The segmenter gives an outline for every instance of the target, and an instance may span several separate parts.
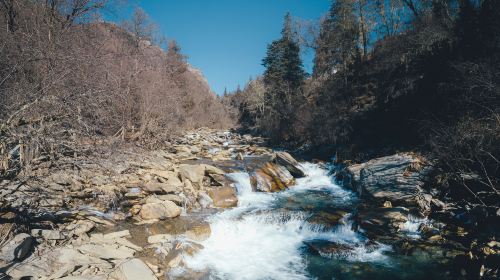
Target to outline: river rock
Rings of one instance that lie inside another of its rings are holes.
[[[251,176],[251,183],[253,188],[258,191],[267,192],[275,192],[283,190],[294,184],[294,178],[286,168],[280,165],[270,162],[268,162],[262,167],[256,170]]]
[[[185,178],[186,179],[190,180],[192,183],[198,187],[202,187],[202,183],[205,173],[205,166],[201,165],[196,165],[182,164],[180,165],[179,166],[179,173],[184,182]]]
[[[208,194],[212,200],[215,207],[227,208],[228,207],[233,207],[237,206],[238,200],[235,189],[232,187],[228,186],[224,186],[222,187],[218,187],[212,188],[208,190]]]
[[[105,271],[112,268],[111,264],[104,260],[82,253],[76,249],[72,248],[56,248],[53,250],[33,258],[31,257],[20,264],[8,270],[7,274],[15,279],[27,278],[42,279],[46,277],[50,279],[58,278],[63,276],[65,272],[71,272],[77,266],[85,266],[91,265]],[[57,276],[58,277],[48,277],[52,275]]]
[[[33,229],[31,232],[31,235],[35,237],[41,237],[46,240],[60,240],[64,239],[64,237],[60,231],[56,230],[37,229]]]
[[[73,234],[79,236],[90,231],[91,230],[95,227],[95,223],[91,221],[87,220],[79,220],[67,226],[66,229],[67,230]]]
[[[430,208],[430,200],[433,198],[422,189],[433,167],[427,161],[420,157],[412,154],[404,153],[389,156],[373,159],[364,163],[351,165],[346,169],[347,173],[344,177],[344,184],[356,191],[362,196],[371,197],[385,201],[390,201],[395,205],[414,206],[418,207],[427,212]]]
[[[159,201],[161,202],[148,203],[143,205],[140,211],[140,215],[142,219],[146,220],[155,219],[164,219],[178,217],[181,213],[181,208],[171,201]]]
[[[336,210],[338,211],[330,212],[323,211],[316,213],[315,213],[307,220],[310,224],[317,225],[327,228],[331,228],[336,226],[341,223],[343,223],[343,219],[348,213],[342,210]]]
[[[22,233],[17,235],[3,246],[0,251],[0,259],[4,261],[9,262],[17,260],[21,260],[25,258],[31,250],[33,246],[33,238],[29,235],[25,233]]]
[[[76,248],[81,252],[88,255],[102,259],[124,259],[129,258],[133,256],[136,251],[125,246],[121,246],[117,244],[84,244]]]
[[[157,235],[152,235],[148,237],[148,243],[151,244],[155,244],[162,243],[171,242],[175,239],[174,238],[172,235],[168,234],[155,234]]]
[[[161,194],[162,193],[175,193],[177,190],[177,186],[173,184],[162,183],[156,182],[146,182],[148,183],[144,184],[143,188],[146,192],[153,193]]]
[[[289,153],[285,152],[276,152],[275,155],[275,159],[274,159],[276,163],[285,167],[290,173],[290,174],[296,178],[304,177],[305,173],[300,169],[299,164]]]
[[[184,201],[184,199],[178,195],[172,194],[167,194],[165,195],[158,195],[157,198],[163,201],[171,201],[175,203],[176,205],[181,206],[183,205]]]
[[[137,258],[133,258],[124,262],[119,265],[115,271],[111,275],[114,279],[121,280],[158,280],[154,273],[144,262]]]
[[[364,208],[364,207],[359,210],[357,214],[354,218],[355,224],[360,226],[364,230],[368,236],[382,236],[392,232],[393,233],[397,232],[403,223],[404,223],[408,220],[407,216],[408,212],[408,209],[401,207],[396,207],[388,208],[384,207],[370,208],[372,207]]]
[[[211,228],[209,224],[208,223],[204,223],[202,224],[196,225],[189,230],[184,233],[186,237],[192,240],[200,242],[205,240],[209,238],[211,234]]]
[[[222,170],[214,166],[206,164],[202,164],[201,167],[202,165],[205,169],[205,175],[211,175],[213,174],[218,175],[222,175],[226,173]]]
[[[324,241],[312,241],[310,242],[306,242],[307,247],[308,245],[309,250],[315,254],[328,257],[335,256],[342,256],[346,255],[355,248],[351,246],[350,245]]]

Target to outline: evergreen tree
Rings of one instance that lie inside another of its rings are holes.
[[[271,43],[268,47],[266,56],[263,60],[263,65],[266,69],[264,75],[264,82],[266,89],[265,99],[266,105],[262,126],[267,134],[275,141],[290,140],[294,135],[293,125],[296,118],[297,108],[303,104],[304,98],[302,92],[302,87],[306,74],[303,68],[298,44],[294,39],[290,14],[286,13],[285,20],[281,38]]]
[[[354,0],[334,0],[329,11],[327,18],[322,22],[321,26],[320,35],[317,42],[317,47],[315,57],[315,63],[313,71],[314,76],[318,77],[326,74],[327,75],[340,71],[346,70],[359,56],[359,36],[359,26],[355,11]]]

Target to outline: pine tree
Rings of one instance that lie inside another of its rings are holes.
[[[266,69],[264,75],[264,82],[266,89],[266,93],[265,97],[266,101],[265,115],[262,119],[262,127],[267,134],[275,141],[290,140],[294,135],[293,125],[296,119],[296,112],[298,107],[303,103],[304,99],[302,92],[302,87],[306,74],[303,68],[300,56],[300,49],[298,44],[294,38],[291,16],[288,12],[285,17],[284,25],[281,38],[271,43],[268,47],[266,56],[263,60],[263,65]]]
[[[333,74],[335,72],[344,70],[356,60],[359,55],[359,36],[359,26],[355,11],[354,0],[334,0],[329,11],[327,18],[322,22],[321,26],[320,35],[317,42],[317,47],[315,57],[315,63],[313,73],[316,77]]]

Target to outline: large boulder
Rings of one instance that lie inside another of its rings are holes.
[[[162,201],[158,200],[157,202],[152,202],[144,204],[141,208],[140,213],[141,218],[145,220],[156,219],[160,219],[160,220],[164,219],[178,217],[181,213],[181,208],[171,201]]]
[[[143,186],[143,190],[149,193],[163,194],[166,193],[174,193],[178,191],[178,186],[175,184],[169,184],[170,180],[169,179],[168,183],[163,183],[151,181],[144,184]]]
[[[295,181],[293,176],[291,174],[285,167],[272,162],[268,162],[262,167],[258,169],[252,174],[251,179],[251,183],[253,188],[258,191],[267,192],[275,192],[283,190],[294,184]]]
[[[285,152],[276,152],[274,161],[278,164],[284,166],[290,173],[290,174],[296,178],[305,177],[305,173],[300,169],[299,164],[289,153]]]
[[[205,164],[200,165],[203,166],[205,169],[205,175],[213,175],[213,174],[217,175],[221,175],[225,174],[225,172],[219,168],[216,167],[211,165]]]
[[[0,251],[0,260],[4,261],[9,262],[17,260],[21,260],[25,258],[31,250],[33,246],[33,238],[29,235],[25,233],[22,233],[17,235],[3,246]]]
[[[98,267],[102,272],[112,268],[112,265],[107,261],[85,254],[74,248],[56,248],[51,251],[44,253],[39,256],[31,257],[18,265],[14,266],[6,272],[7,274],[14,279],[57,279],[61,277],[65,274],[74,270],[75,267],[90,266]],[[94,278],[88,277],[89,280]]]
[[[432,165],[427,161],[421,157],[407,153],[402,153],[389,156],[373,159],[364,163],[351,165],[345,169],[346,173],[344,177],[344,184],[357,192],[362,196],[374,198],[383,201],[391,201],[394,205],[415,206],[426,212],[429,212],[431,196],[425,192],[422,188],[426,182],[432,169]]]
[[[144,262],[137,258],[133,258],[124,262],[120,264],[117,268],[112,274],[112,278],[119,280],[135,280],[139,279],[144,280],[156,280],[158,279],[153,272]]]
[[[196,165],[183,164],[179,165],[179,173],[183,181],[187,179],[191,181],[194,185],[198,187],[202,186],[202,182],[205,174],[205,166],[201,165]]]
[[[379,238],[379,237],[396,233],[408,219],[408,209],[401,207],[373,207],[373,205],[364,205],[359,210],[354,217],[355,225],[362,228],[367,236],[373,238]]]
[[[233,207],[237,206],[238,200],[235,189],[232,187],[228,186],[225,186],[221,187],[216,187],[209,190],[208,189],[208,194],[212,200],[214,206],[219,207],[225,208],[229,207]]]

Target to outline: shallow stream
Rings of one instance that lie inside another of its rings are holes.
[[[237,207],[206,216],[206,221],[210,222],[211,236],[200,244],[204,246],[197,254],[185,257],[184,262],[187,268],[176,268],[169,274],[172,279],[185,274],[187,270],[200,272],[208,279],[424,279],[447,279],[446,268],[437,261],[426,255],[399,255],[390,244],[379,243],[365,237],[361,231],[353,231],[351,216],[355,210],[359,200],[354,193],[336,184],[327,165],[304,163],[300,165],[308,176],[296,180],[297,184],[286,191],[277,193],[267,193],[253,192],[250,183],[249,174],[245,172],[230,173],[226,175],[233,181],[238,193],[239,202]],[[408,230],[401,232],[409,239],[419,239],[418,225],[426,221],[410,220],[404,227]]]

